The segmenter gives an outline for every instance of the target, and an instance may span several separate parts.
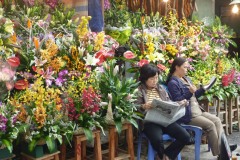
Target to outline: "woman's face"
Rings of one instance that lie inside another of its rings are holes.
[[[188,62],[183,63],[181,66],[176,66],[176,71],[175,71],[178,76],[183,77],[186,75],[188,70],[189,66]]]
[[[156,76],[150,77],[148,78],[146,82],[146,86],[149,88],[155,88],[158,82],[158,74],[154,75]]]

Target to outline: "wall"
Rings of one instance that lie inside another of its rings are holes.
[[[198,17],[200,20],[204,20],[204,22],[209,23],[210,23],[214,20],[215,16],[215,0],[196,0],[196,9],[193,13],[193,15]]]
[[[233,28],[236,33],[236,36],[240,38],[240,12],[237,14],[233,14],[231,11],[232,6],[229,6],[229,2],[230,4],[231,0],[216,0],[215,8],[216,14],[217,16],[221,17],[222,22],[225,24],[226,24],[232,28]],[[239,3],[239,7],[240,9],[240,5]]]

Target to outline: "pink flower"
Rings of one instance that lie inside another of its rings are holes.
[[[173,63],[173,59],[167,61],[171,64]]]
[[[45,3],[51,7],[53,10],[58,3],[58,0],[45,0]]]
[[[138,66],[141,67],[146,64],[149,64],[149,61],[145,59],[143,59],[138,62]]]
[[[136,57],[136,56],[133,52],[129,51],[125,51],[127,52],[124,52],[123,56],[127,59],[132,59]]]
[[[164,65],[160,64],[157,65],[157,66],[160,70],[165,71],[167,69]]]

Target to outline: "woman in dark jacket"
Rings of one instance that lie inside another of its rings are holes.
[[[168,77],[167,83],[168,89],[171,95],[173,101],[180,101],[184,99],[186,99],[190,101],[189,105],[186,108],[186,112],[185,116],[180,119],[179,122],[191,125],[199,126],[200,127],[204,130],[207,135],[208,141],[210,145],[213,156],[220,155],[221,142],[221,138],[224,132],[223,131],[223,127],[220,119],[214,115],[204,111],[198,103],[197,100],[198,97],[202,96],[205,91],[203,87],[202,86],[199,90],[193,85],[188,77],[186,77],[187,72],[189,65],[186,59],[182,58],[183,57],[179,57],[174,60],[170,69],[170,73]],[[233,150],[234,148],[235,144],[232,148]],[[230,154],[231,156],[231,153],[227,153]]]
[[[164,160],[175,159],[185,145],[189,143],[191,140],[189,133],[177,123],[175,122],[171,124],[166,127],[161,126],[161,125],[149,122],[145,122],[143,125],[143,131],[150,141],[154,149],[158,154],[159,157]],[[144,115],[147,111],[147,110],[151,108],[151,103],[153,99],[160,99],[166,101],[170,101],[169,97],[167,93],[163,87],[158,83],[159,79],[158,80],[159,74],[159,69],[154,65],[150,64],[146,64],[141,67],[140,72],[140,78],[141,84],[138,89],[139,92],[138,99],[137,103],[139,104],[139,109]],[[165,133],[176,139],[174,142],[172,142],[165,150],[163,144],[162,135]],[[187,101],[185,100],[181,100],[180,104],[184,106]]]

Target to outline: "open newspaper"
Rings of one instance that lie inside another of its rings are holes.
[[[148,122],[151,122],[159,124],[165,127],[172,123],[176,121],[185,115],[185,107],[181,106],[176,102],[168,101],[163,101],[158,99],[154,99],[152,102],[152,107],[147,113],[144,120]]]

